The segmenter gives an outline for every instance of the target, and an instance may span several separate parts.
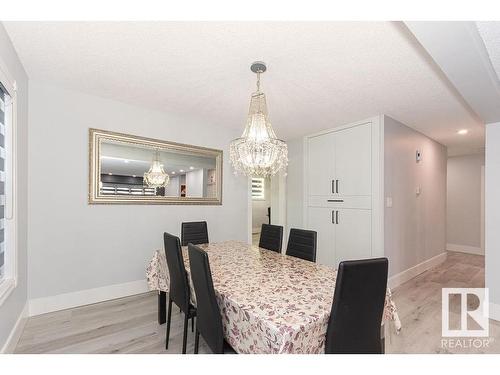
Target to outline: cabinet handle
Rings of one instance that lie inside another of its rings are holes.
[[[332,183],[331,188],[332,194],[336,193],[335,192],[335,180],[331,180],[331,185]]]
[[[341,203],[345,201],[342,199],[328,199],[327,202],[336,202]]]
[[[338,189],[339,181],[337,178],[336,183],[336,193],[338,194],[339,193]]]
[[[331,217],[332,215],[332,224],[335,224],[334,213],[336,211],[332,210],[331,215],[332,213]]]
[[[338,209],[336,212],[336,224],[339,224],[338,217]]]

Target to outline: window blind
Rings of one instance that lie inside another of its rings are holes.
[[[264,182],[264,178],[252,178],[252,199],[261,200],[265,199]]]
[[[7,92],[0,82],[0,280],[4,279],[5,273],[5,200],[5,195],[6,175],[5,171],[6,161],[5,141],[6,117],[6,102],[9,96],[8,96]]]

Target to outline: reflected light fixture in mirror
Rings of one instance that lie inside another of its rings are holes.
[[[160,160],[160,155],[159,150],[156,150],[155,155],[153,159],[152,164],[148,172],[144,173],[144,181],[145,185],[151,188],[155,188],[164,187],[168,185],[169,181],[169,176],[164,170]]]

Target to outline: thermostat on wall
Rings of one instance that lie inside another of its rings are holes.
[[[417,162],[421,161],[422,155],[420,150],[416,150],[416,162]]]

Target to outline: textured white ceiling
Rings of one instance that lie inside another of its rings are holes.
[[[498,82],[500,82],[500,22],[490,21],[481,21],[476,23],[479,33],[484,42],[487,51],[491,62],[494,69],[496,73]]]
[[[4,22],[5,26],[30,78],[97,95],[156,109],[198,116],[208,122],[243,130],[250,94],[254,88],[255,76],[248,68],[252,61],[263,60],[268,64],[268,71],[262,76],[262,86],[267,95],[271,121],[279,137],[289,139],[384,112],[442,143],[455,148],[483,147],[484,129],[480,121],[402,24],[389,22],[335,22],[293,23],[277,22],[255,23],[193,22],[189,23],[169,22],[87,22]],[[456,130],[467,127],[471,133],[465,137],[457,136]]]

